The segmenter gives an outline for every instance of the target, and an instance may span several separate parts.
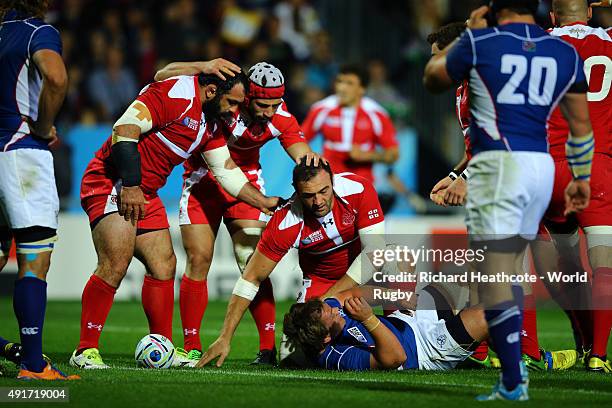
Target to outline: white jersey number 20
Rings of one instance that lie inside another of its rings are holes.
[[[527,98],[528,103],[532,105],[544,106],[551,105],[557,78],[557,64],[554,58],[537,56],[532,58],[529,71],[528,93]],[[513,54],[504,54],[501,59],[501,74],[512,74],[497,96],[497,103],[518,105],[525,104],[525,95],[516,91],[521,83],[527,75],[529,62],[525,56]]]

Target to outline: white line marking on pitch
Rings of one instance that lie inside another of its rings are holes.
[[[331,377],[307,375],[296,373],[289,373],[246,371],[235,371],[224,369],[196,369],[174,368],[170,372],[180,371],[195,374],[241,375],[255,377],[260,377],[288,379],[297,379],[323,381],[356,382],[365,383],[380,383],[403,384],[426,385],[440,386],[459,387],[464,388],[467,384],[461,384],[436,381],[435,382],[419,380],[412,377],[407,377],[406,380],[386,379],[378,379],[351,377]],[[576,393],[600,395],[612,395],[612,392],[594,390],[578,389],[565,390],[561,389],[554,389],[554,393]],[[110,367],[114,369],[129,371],[151,371],[151,369],[130,367]],[[529,389],[536,391],[551,391],[552,387],[534,387],[532,384]],[[479,384],[470,384],[467,386],[486,389],[491,388],[491,385]]]

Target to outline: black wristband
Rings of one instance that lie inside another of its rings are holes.
[[[117,170],[119,176],[122,180],[122,185],[128,187],[139,186],[141,183],[141,161],[140,154],[138,150],[138,146],[136,142],[131,142],[121,141],[112,145],[111,152],[113,162]]]
[[[453,168],[453,171],[452,169],[448,175],[449,178],[454,181],[455,180],[459,177],[455,171]]]

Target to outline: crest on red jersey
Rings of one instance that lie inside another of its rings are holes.
[[[348,213],[344,213],[342,217],[342,224],[348,226],[348,225],[352,225],[355,221],[355,216],[353,213],[347,212]]]

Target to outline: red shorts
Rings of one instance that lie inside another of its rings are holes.
[[[297,298],[296,303],[303,303],[311,299],[324,295],[338,280],[331,280],[316,276],[309,276],[303,278],[303,285],[301,290]]]
[[[575,216],[580,227],[601,226],[608,226],[612,225],[612,191],[609,182],[612,178],[612,157],[599,153],[595,153],[593,161],[591,181],[591,196],[589,206],[585,210]],[[563,214],[565,207],[565,201],[564,192],[572,177],[567,161],[555,161],[555,173],[554,186],[551,201],[543,219],[544,223],[549,222],[557,224],[563,224],[567,222],[567,218]]]
[[[179,225],[202,224],[208,224],[218,228],[222,219],[236,219],[268,221],[268,217],[258,209],[251,206],[233,197],[227,193],[207,170],[199,170],[194,172],[184,181],[179,210]],[[264,183],[260,170],[244,171],[250,182],[265,195]]]
[[[96,165],[96,159],[94,159],[87,168],[83,177],[81,185],[81,205],[89,217],[91,227],[104,216],[118,211],[117,203],[121,185],[119,181],[113,180],[106,175],[101,167]],[[150,202],[145,205],[145,218],[138,221],[137,226],[138,230],[151,230],[168,229],[169,225],[165,208],[159,196],[155,195],[145,194],[145,198]]]

